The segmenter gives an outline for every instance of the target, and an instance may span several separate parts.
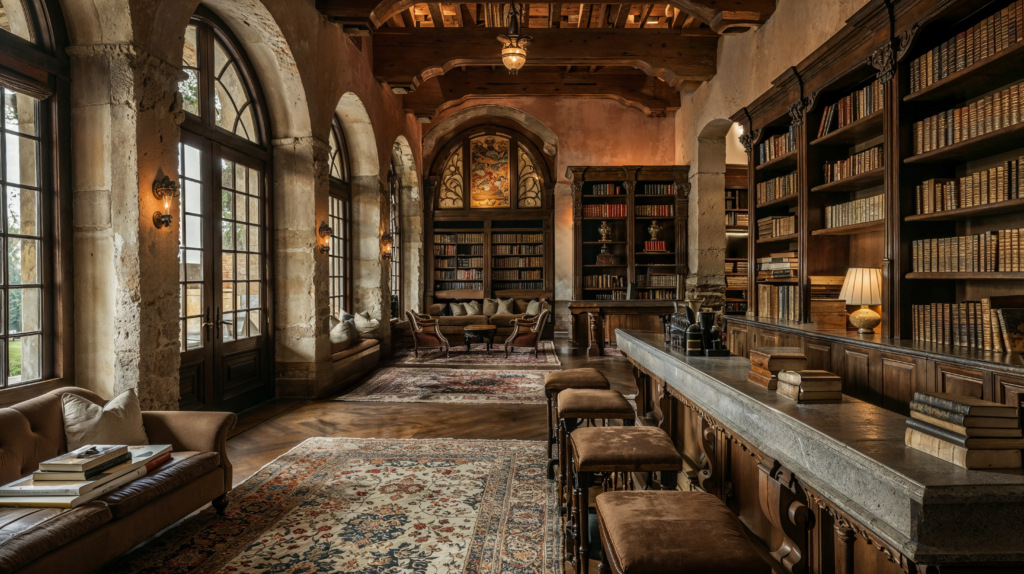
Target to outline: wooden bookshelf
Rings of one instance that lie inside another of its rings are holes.
[[[727,165],[725,178],[726,254],[725,261],[726,277],[724,313],[728,315],[744,315],[748,310],[748,302],[751,285],[750,271],[746,272],[732,271],[740,261],[746,266],[750,235],[750,221],[748,216],[746,225],[739,225],[741,216],[747,216],[749,212],[748,181],[748,167],[744,165]],[[735,283],[729,282],[729,277],[743,277],[742,287],[737,279]]]
[[[837,236],[854,235],[884,231],[885,224],[882,220],[823,229],[815,230],[810,233],[814,236],[828,236],[832,235]]]
[[[866,172],[861,174],[822,184],[811,189],[811,192],[851,192],[878,186],[883,185],[885,171],[883,166]]]
[[[1024,212],[1024,198],[1016,199],[956,209],[923,214],[908,215],[903,219],[908,222],[917,221],[966,221],[978,217],[983,217],[1007,214],[1014,214]]]

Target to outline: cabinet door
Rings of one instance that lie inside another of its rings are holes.
[[[778,332],[763,330],[759,330],[756,337],[756,347],[775,347],[782,346],[780,343],[780,336]]]
[[[1015,376],[1011,376],[1001,373],[993,373],[997,396],[996,400],[1005,404],[1015,406],[1019,408],[1024,408],[1024,377]]]
[[[843,346],[842,365],[843,393],[853,396],[874,404],[880,404],[880,396],[872,396],[870,381],[869,354],[867,350]]]
[[[728,323],[728,329],[727,344],[731,354],[735,356],[748,357],[750,329],[746,326],[735,323]]]
[[[804,338],[802,346],[808,361],[807,369],[816,370],[822,370],[832,372],[832,363],[831,358],[832,348],[830,343],[823,340]]]
[[[996,400],[991,395],[986,397],[983,371],[940,362],[935,362],[935,383],[937,392],[944,392],[961,394],[981,399]]]
[[[915,391],[924,389],[923,381],[919,381],[923,373],[923,367],[914,358],[901,355],[881,354],[878,364],[880,371],[876,377],[881,380],[882,406],[887,409],[904,414],[909,414],[909,404],[913,399]]]

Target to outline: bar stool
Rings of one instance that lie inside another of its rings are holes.
[[[656,427],[589,427],[576,430],[569,435],[572,452],[571,479],[574,489],[569,515],[572,528],[567,534],[567,540],[575,551],[570,559],[578,574],[587,574],[589,569],[589,492],[595,473],[638,472],[652,473],[661,472],[661,489],[675,491],[678,473],[682,470],[682,458],[666,432]]]
[[[557,406],[558,426],[557,444],[558,448],[558,471],[559,505],[564,506],[567,499],[565,489],[569,486],[568,475],[569,448],[567,438],[570,433],[576,430],[580,420],[604,420],[606,427],[608,419],[621,419],[624,426],[634,426],[636,413],[628,401],[617,391],[602,389],[568,389],[559,393]]]
[[[604,492],[595,498],[601,544],[603,548],[600,569],[603,573],[624,574],[674,574],[682,571],[712,574],[767,574],[771,572],[769,565],[761,559],[753,545],[745,535],[738,519],[725,504],[712,494],[695,492]]]
[[[547,419],[549,435],[548,442],[548,454],[549,462],[547,472],[547,476],[549,480],[554,478],[554,466],[556,462],[552,457],[552,446],[557,440],[552,410],[553,401],[561,391],[569,389],[609,389],[610,385],[607,379],[601,372],[594,368],[577,368],[550,372],[545,375],[545,394],[547,401]]]

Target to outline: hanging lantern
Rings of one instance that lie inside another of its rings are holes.
[[[502,43],[502,60],[504,65],[510,72],[510,74],[516,74],[518,70],[524,66],[526,62],[526,47],[532,43],[532,37],[519,34],[520,28],[520,14],[513,3],[510,9],[508,35],[500,35],[496,38]]]

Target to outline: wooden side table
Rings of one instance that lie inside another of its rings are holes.
[[[471,325],[464,328],[464,333],[466,345],[466,350],[469,351],[472,343],[486,343],[486,348],[489,353],[493,344],[497,327],[493,325]]]

